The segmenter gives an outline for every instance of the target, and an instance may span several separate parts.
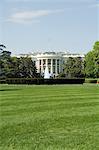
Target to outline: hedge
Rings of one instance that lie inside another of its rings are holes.
[[[6,82],[6,80],[4,79],[0,79],[0,84],[5,84]]]
[[[99,81],[96,79],[85,79],[85,83],[97,83]]]
[[[83,84],[85,80],[85,79],[80,78],[76,79],[50,79],[36,78],[8,78],[4,80],[0,82],[0,83],[15,84],[36,84],[37,85],[46,84],[50,85],[51,84]]]

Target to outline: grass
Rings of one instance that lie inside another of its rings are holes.
[[[37,85],[0,85],[0,144],[0,150],[99,150],[99,91],[99,85],[93,84],[85,84],[83,85],[43,85],[45,86],[40,85],[36,86]]]

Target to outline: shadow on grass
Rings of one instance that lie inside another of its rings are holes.
[[[13,91],[20,90],[22,89],[0,89],[0,91]]]

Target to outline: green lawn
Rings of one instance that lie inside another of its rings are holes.
[[[99,150],[99,93],[98,95],[99,89],[99,85],[95,84],[85,84],[83,85],[43,85],[45,86],[39,85],[0,85],[0,144],[0,150]]]

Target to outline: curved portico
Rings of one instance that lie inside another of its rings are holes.
[[[43,74],[45,70],[46,67],[48,67],[48,70],[51,75],[51,76],[55,76],[59,74],[60,73],[62,68],[61,69],[61,65],[62,57],[56,54],[48,54],[44,53],[46,54],[42,53],[44,54],[38,54],[37,57],[37,65],[36,63],[38,70],[38,72]]]
[[[36,64],[37,72],[41,74],[42,76],[45,72],[45,68],[47,68],[50,75],[50,76],[54,77],[58,75],[60,74],[58,73],[63,73],[63,66],[67,61],[68,58],[73,57],[71,58],[81,57],[82,60],[84,60],[84,56],[85,58],[84,54],[80,55],[82,54],[73,54],[66,52],[56,52],[58,53],[52,52],[46,52],[44,53],[35,53],[28,55],[23,55],[21,56],[20,54],[20,58],[21,57],[25,56],[24,57],[28,56],[32,58],[33,62]]]

